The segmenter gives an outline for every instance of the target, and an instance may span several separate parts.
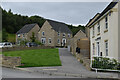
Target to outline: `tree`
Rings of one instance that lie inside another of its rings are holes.
[[[36,39],[35,34],[36,33],[32,32],[32,36],[30,38],[32,42],[35,42]]]
[[[3,29],[2,32],[2,42],[7,42],[8,38],[8,35],[5,29]]]

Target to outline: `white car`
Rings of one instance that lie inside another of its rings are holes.
[[[0,48],[8,47],[12,47],[12,43],[8,42],[2,42],[4,43],[0,43]]]

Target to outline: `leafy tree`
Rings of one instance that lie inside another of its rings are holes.
[[[35,42],[36,39],[35,34],[36,33],[32,32],[32,36],[30,38],[32,42]]]

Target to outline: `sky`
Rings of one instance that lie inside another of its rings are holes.
[[[111,2],[2,2],[1,5],[2,8],[8,11],[10,8],[14,14],[19,14],[23,15],[32,16],[37,15],[45,18],[54,20],[62,22],[69,24],[75,25],[79,25],[79,24],[83,25],[87,24],[88,21],[96,14],[102,11],[104,11],[102,10],[106,8],[105,7]]]

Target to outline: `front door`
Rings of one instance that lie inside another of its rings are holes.
[[[100,42],[97,42],[97,55],[100,56]]]
[[[64,37],[62,40],[62,46],[65,46],[66,42],[66,39]]]

